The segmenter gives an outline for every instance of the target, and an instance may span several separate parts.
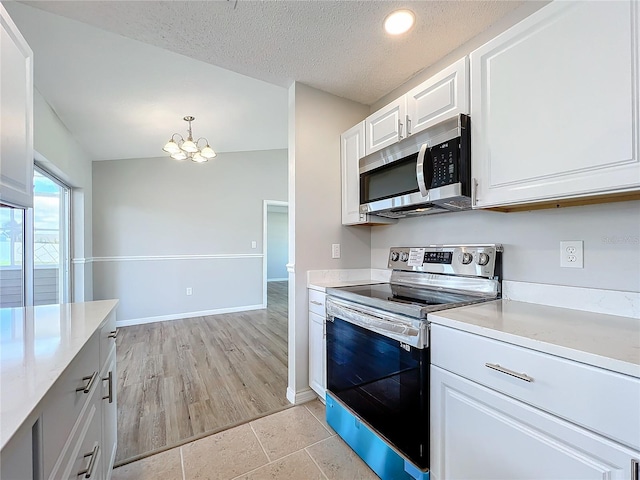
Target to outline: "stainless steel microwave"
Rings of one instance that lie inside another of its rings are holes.
[[[469,116],[462,114],[407,138],[391,146],[361,159],[359,167],[360,191],[360,209],[361,213],[393,218],[466,210],[471,209],[470,120]]]

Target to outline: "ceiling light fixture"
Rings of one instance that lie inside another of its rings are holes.
[[[393,12],[387,16],[384,22],[384,27],[387,33],[394,35],[400,35],[410,30],[414,24],[415,20],[415,16],[413,12],[409,10],[404,9]]]
[[[191,123],[196,118],[192,116],[186,116],[182,119],[188,122],[188,136],[186,140],[179,133],[174,133],[164,147],[163,150],[169,154],[174,159],[180,161],[190,159],[194,162],[199,163],[204,163],[216,156],[215,151],[211,148],[207,139],[202,136],[194,143],[192,133]],[[206,145],[201,148],[198,145],[202,139]],[[174,140],[176,136],[180,138],[177,142]]]

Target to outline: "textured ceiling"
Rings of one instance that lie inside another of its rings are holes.
[[[195,115],[194,135],[207,137],[217,151],[230,151],[287,148],[287,87],[298,81],[333,94],[370,105],[482,31],[520,5],[522,1],[317,1],[237,1],[214,0],[204,1],[50,1],[3,2],[35,52],[35,85],[93,160],[152,157],[162,153],[158,149],[175,130],[184,134],[186,124],[180,119],[185,115]],[[400,7],[411,9],[416,14],[417,24],[405,37],[390,37],[383,32],[382,23],[388,13]]]

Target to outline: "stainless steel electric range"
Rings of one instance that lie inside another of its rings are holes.
[[[392,269],[390,282],[327,289],[327,398],[327,421],[382,479],[428,479],[429,459],[429,332],[427,317],[430,312],[498,299],[501,293],[501,244],[486,245],[434,245],[426,247],[395,247],[390,249],[388,267]]]

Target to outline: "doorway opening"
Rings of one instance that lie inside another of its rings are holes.
[[[283,294],[286,302],[288,279],[287,265],[288,259],[288,202],[269,200],[264,200],[263,211],[263,307],[267,308],[270,298],[279,297],[277,301],[281,303]]]

